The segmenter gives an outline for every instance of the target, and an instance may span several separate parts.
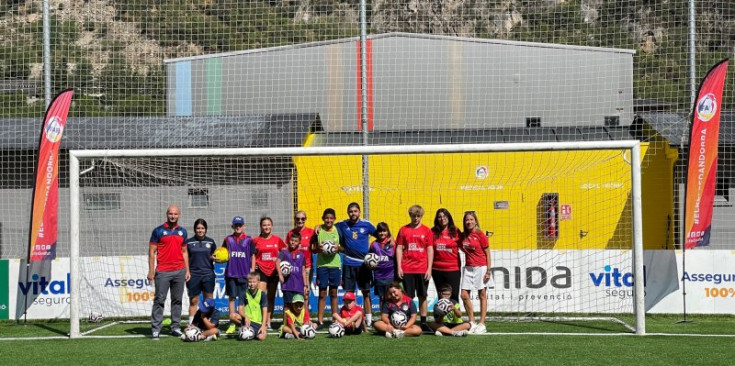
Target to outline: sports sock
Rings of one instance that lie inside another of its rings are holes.
[[[427,316],[420,316],[420,320],[421,324],[425,324],[427,320]]]

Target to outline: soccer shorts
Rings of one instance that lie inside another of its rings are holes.
[[[324,290],[328,288],[338,288],[341,282],[341,269],[337,267],[317,267],[317,284],[320,290]]]
[[[247,278],[236,278],[226,277],[225,279],[226,295],[231,299],[235,298],[240,300],[239,305],[246,305]]]
[[[211,294],[214,292],[215,282],[215,276],[213,273],[210,275],[201,276],[199,275],[192,275],[190,279],[186,284],[187,289],[188,297],[191,298],[198,296],[203,292],[206,293]]]
[[[287,291],[282,291],[284,304],[292,303],[292,302],[294,295],[299,294],[303,295],[304,294],[302,292],[292,291],[285,290]]]
[[[369,291],[372,286],[372,279],[373,275],[372,271],[365,266],[351,266],[345,265],[343,269],[343,290],[350,292],[354,292],[356,287],[363,291]]]
[[[261,327],[261,324],[256,322],[253,322],[251,321],[250,325],[253,329],[254,333],[256,336],[256,338]]]
[[[263,272],[259,269],[257,271],[258,275],[259,273],[260,281],[263,282],[270,284],[275,283],[279,283],[279,279],[277,271],[275,269],[271,275],[268,275]]]
[[[494,282],[492,277],[486,282],[484,282],[484,277],[487,272],[487,266],[480,266],[476,267],[470,266],[464,266],[462,275],[463,274],[462,278],[461,289],[470,291],[475,290],[482,290],[488,287],[494,287]]]
[[[388,281],[376,280],[374,284],[374,291],[375,295],[382,299],[386,295],[388,286],[394,281]]]
[[[404,292],[407,296],[411,298],[416,297],[427,297],[427,290],[429,281],[424,280],[424,274],[404,274],[403,279]]]

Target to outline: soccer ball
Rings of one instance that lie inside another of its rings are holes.
[[[227,262],[229,258],[229,253],[227,249],[228,248],[221,247],[217,249],[216,249],[214,253],[214,256],[217,261],[222,262]]]
[[[370,269],[374,269],[378,267],[379,260],[379,256],[377,254],[373,253],[369,253],[365,256],[364,261],[365,265]]]
[[[324,241],[321,246],[322,250],[323,253],[327,255],[332,255],[336,253],[337,251],[337,247],[334,242],[330,241]]]
[[[444,312],[445,313],[447,313],[451,311],[454,306],[451,300],[449,299],[441,299],[437,301],[436,306],[438,308]]]
[[[328,330],[331,337],[336,338],[341,338],[345,333],[345,329],[343,325],[339,323],[333,323],[329,326]]]
[[[400,311],[394,311],[396,312],[392,313],[390,318],[391,322],[391,323],[394,327],[399,328],[406,325],[408,321],[408,317],[404,312]]]
[[[239,331],[238,338],[240,340],[245,341],[249,341],[254,339],[255,337],[255,333],[253,328],[249,326],[242,326]]]
[[[197,327],[190,327],[186,329],[184,334],[185,336],[184,340],[190,342],[195,342],[199,341],[199,338],[201,334],[201,330]]]
[[[280,269],[283,276],[287,276],[291,274],[292,270],[292,266],[290,262],[286,261],[281,261],[280,264]]]
[[[94,323],[99,323],[103,318],[103,316],[101,312],[94,311],[90,313],[89,318],[89,322]]]
[[[302,336],[306,339],[311,339],[315,338],[316,334],[316,330],[310,325],[306,324],[301,327],[300,332]]]
[[[435,303],[433,310],[435,319],[436,318],[442,317],[446,316],[447,312],[448,311],[443,310],[438,303],[436,305]]]

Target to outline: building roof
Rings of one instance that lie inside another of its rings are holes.
[[[470,43],[497,44],[525,47],[556,49],[565,49],[582,51],[615,53],[636,54],[635,50],[629,49],[611,48],[544,43],[521,41],[464,37],[440,35],[428,34],[420,34],[401,32],[390,32],[387,33],[368,35],[366,39],[373,40],[377,40],[387,38],[403,38],[426,39],[443,40]],[[291,45],[254,49],[212,54],[169,59],[163,60],[164,64],[201,59],[226,57],[246,54],[270,52],[298,48],[305,48],[329,45],[343,43],[351,43],[359,41],[360,37],[350,37],[331,40],[304,43]]]
[[[387,131],[377,131],[369,133],[368,142],[372,145],[391,145],[489,143],[545,142],[630,140],[636,138],[630,127],[620,127],[586,126],[584,127],[552,127],[525,128],[469,129],[423,130]],[[327,146],[362,145],[362,134],[358,132],[338,132],[336,133],[319,133],[314,136],[312,146]]]
[[[197,148],[214,147],[223,148],[246,147],[301,147],[309,133],[323,131],[319,114],[272,114],[265,115],[178,117],[163,116],[159,117],[99,117],[69,118],[62,142],[62,149],[121,149],[164,148]],[[40,119],[31,118],[1,119],[0,146],[7,150],[37,150]]]
[[[689,114],[682,112],[646,112],[644,113],[639,113],[638,117],[647,123],[665,138],[669,141],[670,145],[675,146],[688,145],[690,119]],[[723,111],[721,115],[719,143],[731,145],[735,143],[735,112],[729,111]]]

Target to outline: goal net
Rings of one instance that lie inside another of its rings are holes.
[[[70,151],[70,221],[72,297],[71,328],[73,337],[98,333],[88,319],[91,313],[110,320],[145,322],[150,317],[154,287],[146,278],[148,270],[148,244],[152,229],[166,221],[165,208],[174,203],[182,209],[179,224],[194,236],[193,222],[200,217],[208,222],[208,234],[219,246],[231,230],[232,216],[244,216],[247,235],[258,236],[260,217],[272,217],[274,234],[282,238],[293,225],[294,212],[305,210],[308,228],[320,224],[323,209],[335,208],[338,222],[347,218],[346,209],[349,202],[361,203],[363,217],[374,223],[386,222],[395,237],[400,227],[410,222],[407,209],[417,203],[426,210],[422,223],[432,228],[437,209],[446,207],[461,230],[464,212],[475,211],[481,229],[489,238],[494,286],[487,290],[489,320],[526,319],[617,318],[632,331],[645,332],[643,313],[642,234],[640,177],[641,145],[635,141],[607,141],[603,142],[279,148]],[[223,274],[218,269],[215,302],[226,314]],[[437,299],[433,282],[429,287],[429,310]],[[188,314],[188,298],[185,290],[182,309],[184,320]],[[274,317],[280,317],[280,290]],[[316,312],[316,301],[310,301],[311,312]],[[480,303],[473,291],[476,312]],[[379,312],[375,298],[373,312]],[[165,312],[171,314],[168,301]]]

